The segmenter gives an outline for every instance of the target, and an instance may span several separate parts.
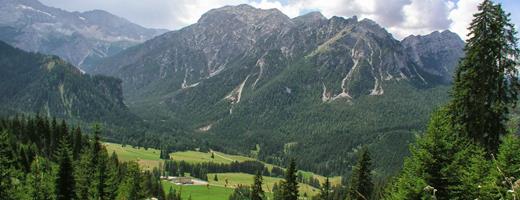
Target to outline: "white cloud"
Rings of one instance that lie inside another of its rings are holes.
[[[228,5],[249,4],[256,7],[265,9],[276,8],[290,17],[295,17],[309,11],[319,10],[327,17],[337,16],[350,17],[355,15],[361,18],[370,18],[389,30],[396,38],[400,39],[411,34],[426,34],[436,30],[451,30],[459,34],[464,39],[467,33],[466,28],[471,20],[472,16],[481,0],[282,0],[162,0],[56,0],[42,0],[43,3],[53,6],[75,11],[76,10],[82,11],[94,9],[103,9],[148,27],[153,27],[173,29],[178,29],[196,22],[202,14],[211,9]]]
[[[478,6],[479,5],[481,1],[479,0],[462,0],[457,3],[455,8],[451,10],[449,14],[449,18],[452,20],[452,24],[450,26],[450,30],[459,34],[462,38],[466,38],[466,37],[468,33],[467,27],[468,29],[469,25],[473,18],[473,14],[477,12]]]

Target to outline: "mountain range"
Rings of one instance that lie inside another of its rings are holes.
[[[176,31],[171,31],[109,57],[85,65],[84,69],[89,73],[113,76],[122,79],[125,101],[132,111],[153,124],[169,127],[179,127],[191,133],[191,137],[206,141],[202,144],[214,149],[254,156],[266,161],[279,164],[293,157],[298,157],[301,168],[324,174],[344,173],[339,171],[354,162],[354,154],[360,146],[367,145],[374,150],[380,175],[394,172],[401,164],[401,160],[407,153],[407,143],[414,140],[414,133],[423,130],[430,112],[445,102],[453,71],[463,54],[464,43],[456,34],[449,31],[437,32],[422,36],[410,36],[401,41],[397,40],[381,26],[368,19],[334,17],[327,19],[317,11],[295,18],[289,18],[277,9],[264,10],[245,5],[223,7],[208,11],[194,24]]]
[[[15,47],[28,51],[56,55],[76,66],[81,67],[85,64],[117,53],[126,48],[143,42],[167,31],[166,30],[145,28],[130,22],[124,18],[118,17],[102,10],[95,10],[84,12],[71,12],[47,6],[36,0],[0,0],[0,40],[4,41]]]

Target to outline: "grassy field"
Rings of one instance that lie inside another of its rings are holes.
[[[226,184],[226,178],[228,181],[228,187],[235,187],[239,185],[251,185],[254,180],[254,175],[242,173],[217,173],[218,181],[213,181],[215,174],[211,173],[212,174],[208,174],[208,179],[210,184],[212,185],[224,187]],[[263,188],[265,192],[271,193],[274,183],[279,183],[282,179],[280,178],[268,177],[263,176]],[[306,184],[301,184],[300,182],[299,187],[300,195],[303,195],[305,193],[310,196],[317,194],[319,190],[310,186]]]
[[[183,199],[187,199],[191,194],[192,200],[227,200],[229,196],[233,193],[233,188],[228,188],[217,186],[210,185],[209,187],[205,186],[195,185],[191,185],[181,186],[173,184],[168,181],[162,181],[163,187],[166,193],[169,191],[170,187],[173,187],[176,191],[180,191]]]
[[[213,151],[214,157],[215,158],[211,158],[212,153],[210,152],[187,151],[182,151],[184,152],[179,152],[171,153],[170,155],[173,160],[180,161],[184,161],[190,163],[201,163],[212,162],[217,163],[228,164],[234,161],[242,162],[245,161],[250,160],[254,160],[254,159],[242,156],[240,156],[230,155],[219,152]]]
[[[155,167],[159,167],[164,162],[160,158],[160,150],[149,148],[146,150],[143,148],[135,148],[127,144],[124,148],[121,144],[109,143],[103,143],[107,150],[110,155],[113,151],[117,154],[120,161],[137,161],[142,168],[146,170],[150,170]]]
[[[115,152],[121,161],[137,161],[142,168],[148,170],[161,166],[163,162],[159,157],[161,155],[159,150],[150,148],[146,150],[143,148],[135,148],[129,145],[122,147],[122,145],[113,143],[104,143],[109,153]],[[210,162],[228,164],[234,161],[241,162],[254,159],[243,156],[231,155],[219,152],[213,152],[215,158],[211,158],[212,152],[184,151],[182,152],[175,152],[170,154],[172,159],[178,161],[185,161],[189,163],[201,163]],[[253,181],[253,175],[241,173],[222,173],[217,174],[219,181],[217,182],[213,181],[214,174],[208,174],[208,179],[215,188],[215,192],[227,198],[232,191],[232,187],[240,184],[245,185],[250,185]],[[205,194],[209,192],[205,186],[184,186],[183,189],[193,193],[192,198],[195,200],[199,199],[204,200],[206,195],[214,198],[213,194]],[[279,181],[282,179],[271,177],[264,177],[264,190],[270,192],[274,183]],[[317,189],[305,184],[300,184],[300,188],[301,194],[306,193],[311,196],[318,193]],[[324,176],[317,175],[311,172],[299,171],[306,177],[312,177],[317,178],[322,184],[325,180]],[[329,179],[333,185],[339,184],[341,181],[341,177],[333,177]],[[228,188],[224,188],[226,177],[228,180]],[[266,165],[270,170],[275,165],[267,164]],[[198,195],[201,197],[194,198]]]

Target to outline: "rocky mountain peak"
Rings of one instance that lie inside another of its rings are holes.
[[[296,17],[292,19],[295,23],[314,23],[323,21],[328,19],[319,11],[313,11],[315,12],[310,12],[306,14]]]
[[[221,22],[228,23],[232,21],[236,21],[241,22],[247,24],[258,24],[263,22],[276,23],[287,23],[291,19],[277,9],[262,9],[256,8],[246,4],[242,4],[235,6],[225,6],[217,9],[213,9],[202,15],[198,22],[199,23],[215,23],[219,21]]]
[[[423,70],[444,78],[440,81],[447,82],[451,81],[452,76],[451,75],[459,60],[464,55],[463,49],[465,44],[461,38],[455,33],[447,30],[442,32],[436,31],[427,35],[421,35],[417,36],[415,35],[409,36],[402,40],[401,43],[405,48],[409,57]]]
[[[80,13],[81,12],[72,12],[52,7],[47,6],[36,0],[0,0],[0,35],[0,39],[14,46],[27,51],[34,51],[49,54],[57,55],[75,65],[82,67],[86,63],[115,54],[128,47],[142,42],[165,32],[165,30],[144,28],[125,19],[109,13],[105,11],[97,10]]]

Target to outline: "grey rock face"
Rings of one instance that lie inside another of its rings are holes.
[[[444,31],[442,32],[434,32],[428,35],[422,36],[410,36],[404,39],[401,43],[404,47],[410,59],[425,72],[435,75],[441,78],[440,80],[444,82],[448,82],[452,80],[452,74],[460,59],[464,54],[463,49],[465,44],[457,34],[449,31]]]
[[[262,10],[246,5],[239,5],[214,9],[203,15],[197,23],[177,31],[172,31],[88,68],[89,72],[116,76],[122,79],[126,90],[131,94],[142,94],[161,87],[164,94],[187,88],[200,83],[236,66],[247,70],[251,78],[255,78],[255,84],[268,77],[264,76],[272,67],[265,64],[265,56],[279,50],[282,56],[279,61],[289,63],[305,58],[313,62],[316,67],[316,73],[320,78],[324,88],[322,99],[328,101],[343,98],[354,98],[360,95],[380,95],[384,93],[385,81],[396,80],[408,80],[420,84],[434,84],[439,80],[449,81],[450,74],[461,54],[464,43],[455,34],[448,32],[436,33],[426,36],[412,36],[400,42],[396,40],[383,28],[371,20],[365,19],[360,21],[355,17],[347,19],[336,17],[327,19],[317,12],[291,19],[276,9]],[[219,77],[229,79],[238,77]]]
[[[104,57],[112,55],[128,47],[139,43],[165,32],[165,30],[149,29],[140,26],[104,11],[97,10],[80,13],[81,12],[70,12],[59,9],[46,6],[35,0],[0,0],[0,39],[7,42],[12,45],[25,50],[57,55],[80,67],[84,64]]]

